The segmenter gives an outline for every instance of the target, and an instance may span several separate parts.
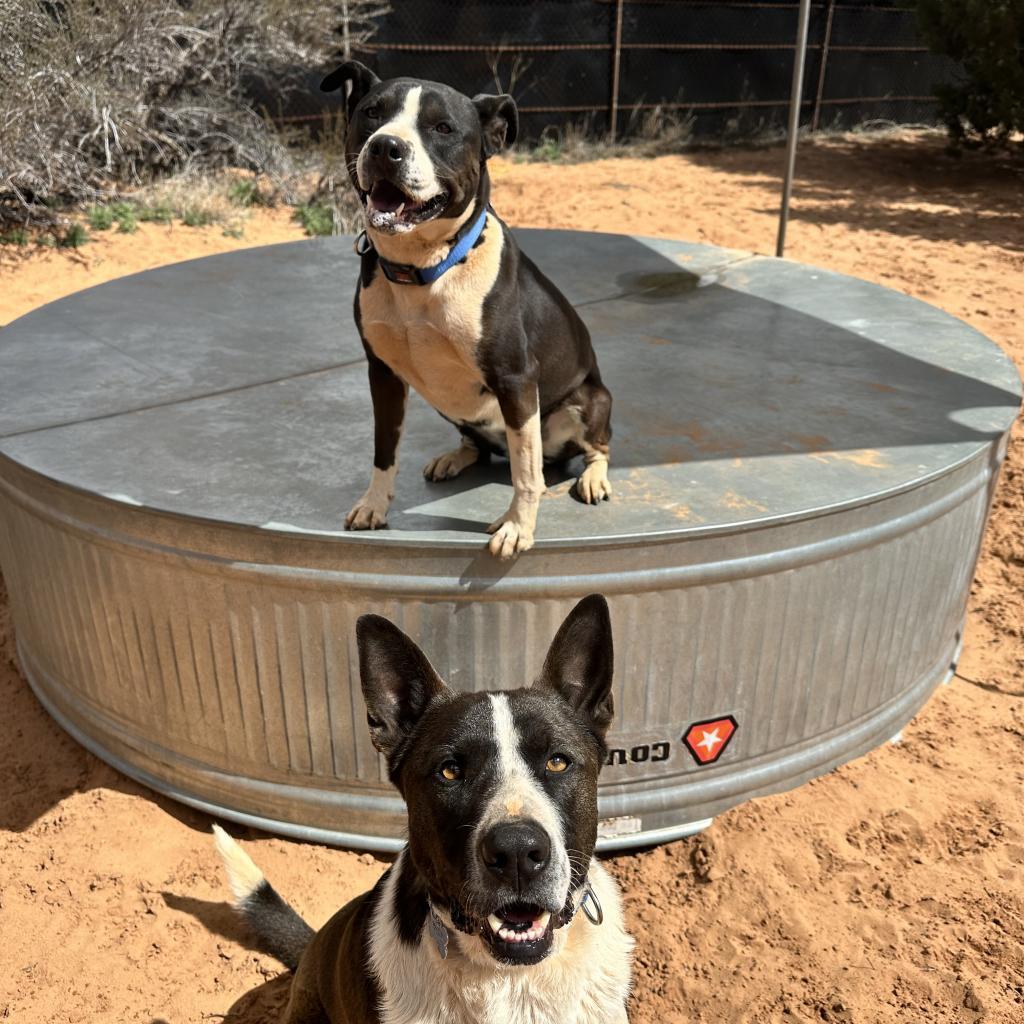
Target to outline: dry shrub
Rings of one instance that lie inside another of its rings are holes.
[[[692,145],[694,120],[692,113],[675,104],[659,105],[620,114],[620,137],[615,141],[597,135],[592,117],[545,130],[538,144],[530,149],[517,151],[519,159],[574,163],[617,156],[636,157],[649,157],[679,152]]]
[[[384,6],[376,0],[69,0],[0,0],[0,226],[53,223],[62,203],[103,200],[170,175],[192,175],[229,166],[250,169],[286,190],[298,172],[288,144],[251,105],[247,97],[253,83],[261,83],[277,96],[300,86],[302,72],[329,64],[346,45],[356,45],[372,32],[372,19]]]

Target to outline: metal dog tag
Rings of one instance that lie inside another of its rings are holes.
[[[430,906],[429,919],[429,927],[431,935],[438,949],[439,954],[442,959],[446,959],[449,940],[449,932],[436,913],[432,905]]]

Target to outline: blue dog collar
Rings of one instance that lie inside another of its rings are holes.
[[[386,260],[378,254],[378,262],[386,278],[393,283],[409,285],[423,285],[433,283],[467,256],[482,233],[487,218],[488,210],[485,206],[470,229],[455,245],[444,260],[432,267],[424,268],[396,263]],[[371,250],[373,247],[365,230],[356,238],[355,249],[357,254],[362,255]]]

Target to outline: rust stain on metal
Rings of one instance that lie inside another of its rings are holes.
[[[690,461],[695,453],[723,457],[735,457],[736,453],[747,450],[749,443],[742,435],[729,435],[708,430],[696,419],[681,422],[667,419],[658,420],[652,417],[645,423],[645,430],[648,436],[654,438],[663,438],[673,443],[661,450],[661,462],[681,462]],[[691,447],[685,447],[685,441],[690,442]]]
[[[681,434],[689,439],[699,446],[706,445],[713,442],[713,436],[696,420],[690,420],[680,425],[678,429]]]
[[[867,468],[884,468],[890,464],[882,453],[873,449],[854,449],[847,451],[813,452],[810,457],[825,463],[832,461],[845,462]]]
[[[703,518],[694,514],[689,506],[685,505],[680,505],[675,507],[669,506],[667,510],[671,512],[673,516],[681,520],[691,521],[696,523],[703,522]]]
[[[829,451],[833,446],[829,438],[823,435],[798,435],[792,435],[796,441],[808,451]]]
[[[723,495],[721,499],[721,504],[730,510],[744,512],[764,512],[768,511],[767,507],[761,503],[738,494],[734,491],[728,489]]]
[[[680,445],[666,447],[662,449],[660,461],[661,464],[678,464],[690,460],[692,453],[686,446]]]
[[[629,470],[627,476],[615,480],[615,488],[618,495],[632,501],[638,501],[667,513],[678,519],[694,524],[705,523],[706,519],[693,511],[690,506],[677,500],[675,491],[671,484],[657,476],[652,476],[640,467]]]

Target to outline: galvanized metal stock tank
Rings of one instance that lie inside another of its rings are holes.
[[[453,429],[416,398],[411,403],[390,530],[347,535],[340,526],[370,470],[372,425],[363,354],[350,317],[356,267],[350,240],[310,241],[207,258],[125,278],[43,307],[0,332],[0,558],[13,605],[21,661],[37,696],[65,728],[101,757],[156,789],[221,816],[293,835],[370,848],[394,848],[404,831],[403,807],[369,742],[358,684],[353,622],[366,610],[390,616],[415,638],[456,688],[509,688],[532,680],[560,620],[579,597],[596,590],[609,596],[616,635],[616,720],[600,794],[605,846],[630,845],[681,834],[744,799],[794,786],[893,737],[956,662],[967,594],[1007,433],[1019,406],[1019,379],[1009,359],[974,330],[933,308],[876,285],[782,261],[676,242],[525,230],[520,242],[581,310],[614,397],[613,501],[594,510],[569,497],[570,474],[549,470],[536,548],[508,566],[485,554],[485,529],[511,497],[507,463],[478,468],[447,484],[427,485],[419,468],[453,441]]]

